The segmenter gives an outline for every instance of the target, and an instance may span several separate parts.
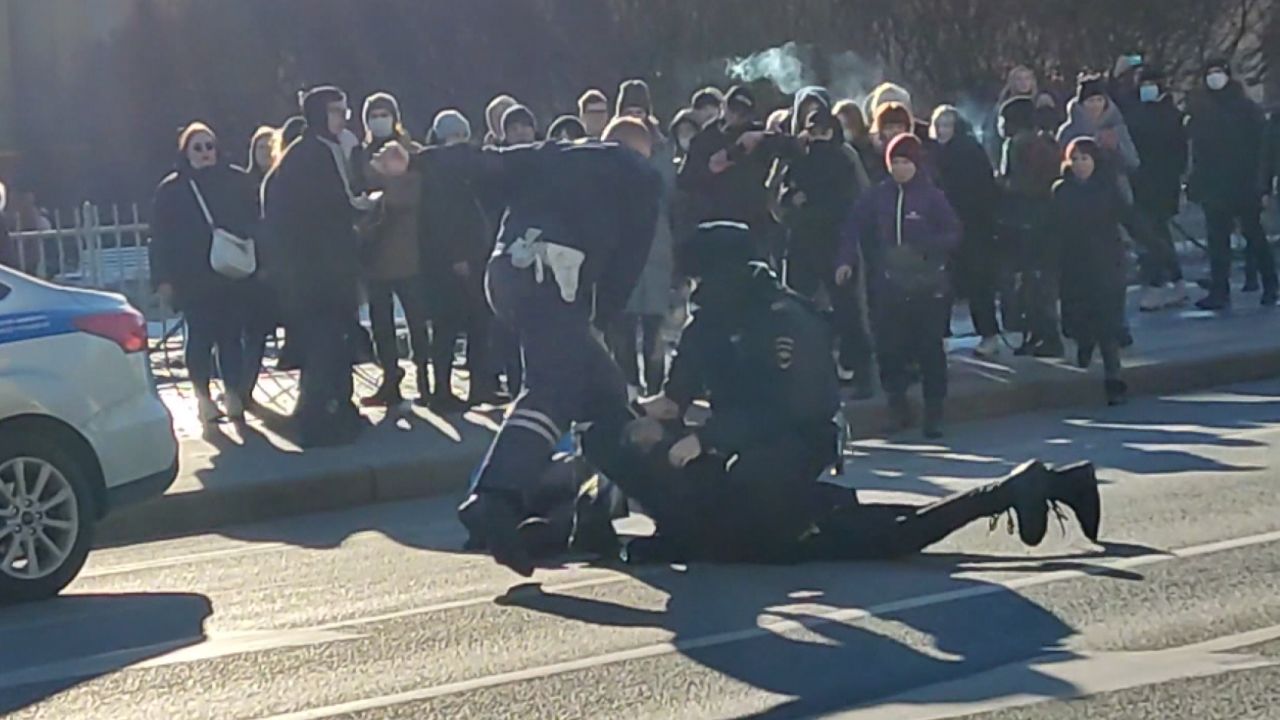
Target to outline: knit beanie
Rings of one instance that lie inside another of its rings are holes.
[[[891,142],[886,150],[886,165],[890,164],[894,158],[906,158],[916,165],[921,167],[924,157],[924,150],[921,141],[909,132],[897,137]]]
[[[620,85],[616,106],[615,115],[623,115],[628,108],[642,108],[646,117],[653,114],[653,109],[650,87],[643,79],[632,79],[624,82]]]
[[[308,127],[318,133],[328,134],[328,104],[338,102],[347,102],[347,96],[343,91],[335,86],[319,86],[299,94],[299,105]]]

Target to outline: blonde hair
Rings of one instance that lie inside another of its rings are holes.
[[[277,128],[263,125],[259,127],[252,135],[249,148],[249,156],[247,168],[251,170],[269,171],[275,166],[282,151],[282,139],[281,134]],[[265,138],[269,139],[269,159],[266,167],[257,167],[256,149],[260,141]]]

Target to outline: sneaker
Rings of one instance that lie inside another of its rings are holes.
[[[1064,468],[1053,469],[1049,485],[1049,499],[1051,503],[1060,502],[1070,508],[1075,515],[1083,533],[1091,542],[1098,543],[1101,515],[1101,504],[1095,467],[1090,463],[1082,463]]]
[[[1196,307],[1201,310],[1208,311],[1220,311],[1230,309],[1231,303],[1229,298],[1210,295],[1197,302]]]
[[[616,558],[621,546],[606,505],[587,493],[581,493],[576,500],[573,530],[569,543],[570,547],[573,551],[609,558]]]
[[[1166,291],[1164,303],[1164,307],[1180,307],[1190,303],[1190,294],[1185,281],[1180,280],[1172,284]]]
[[[198,417],[201,423],[206,424],[210,424],[215,423],[224,416],[221,410],[211,397],[198,397],[197,406]]]
[[[975,356],[986,359],[995,358],[1000,354],[1000,345],[998,336],[984,337],[977,346],[974,351]]]
[[[1167,295],[1165,289],[1161,287],[1152,287],[1148,286],[1143,288],[1140,294],[1139,305],[1140,312],[1153,312],[1161,309],[1165,307],[1167,302]]]
[[[534,571],[534,565],[522,541],[518,528],[521,521],[512,502],[499,494],[488,492],[474,495],[459,508],[459,517],[462,523],[470,532],[473,537],[482,537],[495,561],[524,577],[531,577]]]

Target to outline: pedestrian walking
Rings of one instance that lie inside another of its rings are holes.
[[[1233,78],[1230,63],[1222,58],[1206,62],[1203,75],[1205,87],[1191,95],[1187,125],[1191,146],[1191,175],[1188,187],[1189,198],[1204,207],[1208,228],[1211,268],[1211,283],[1208,295],[1196,304],[1203,310],[1222,310],[1230,307],[1231,236],[1237,225],[1247,244],[1246,251],[1253,260],[1261,277],[1263,306],[1275,306],[1277,299],[1277,276],[1274,257],[1260,222],[1261,199],[1266,193],[1263,186],[1261,160],[1263,153],[1264,120],[1261,108],[1247,96],[1241,83]]]
[[[387,93],[375,93],[365,100],[362,113],[366,134],[354,161],[359,193],[380,193],[379,208],[360,225],[361,253],[376,357],[382,372],[382,380],[376,392],[360,401],[368,407],[395,407],[403,401],[401,385],[406,373],[401,367],[395,310],[397,301],[403,310],[411,355],[418,369],[418,395],[423,403],[431,396],[427,331],[428,315],[420,268],[421,264],[419,231],[422,176],[417,170],[390,178],[379,171],[371,161],[388,143],[398,143],[410,154],[422,149],[405,131],[397,98]]]
[[[932,134],[938,145],[935,158],[942,190],[963,225],[962,239],[949,265],[954,286],[967,298],[974,327],[981,340],[974,353],[979,357],[992,358],[999,354],[999,324],[996,313],[996,300],[1003,268],[1007,265],[1007,258],[996,243],[995,216],[999,195],[992,166],[972,130],[954,106],[942,105],[932,115]]]
[[[214,423],[224,412],[213,399],[211,386],[216,360],[225,391],[225,415],[242,420],[248,391],[247,374],[258,370],[246,366],[245,351],[247,278],[230,276],[213,267],[214,231],[228,232],[239,238],[250,238],[255,226],[255,205],[248,176],[221,158],[216,133],[207,125],[198,121],[185,127],[179,136],[176,168],[157,188],[154,201],[151,252],[152,277],[161,300],[184,314],[186,326],[186,363],[196,397],[200,421]]]
[[[1068,146],[1062,179],[1055,184],[1052,203],[1052,226],[1056,241],[1062,245],[1062,298],[1064,322],[1069,317],[1077,347],[1077,363],[1082,368],[1089,368],[1096,349],[1101,355],[1104,368],[1106,399],[1112,405],[1123,402],[1127,388],[1120,376],[1120,350],[1125,333],[1126,251],[1119,229],[1133,211],[1111,176],[1115,171],[1104,166],[1114,159],[1091,138],[1077,138]]]
[[[924,434],[930,438],[941,437],[944,405],[947,392],[947,367],[942,324],[938,321],[949,293],[945,263],[960,241],[963,228],[952,207],[924,170],[924,147],[914,135],[904,133],[891,142],[885,153],[891,177],[861,197],[844,226],[835,282],[844,285],[852,279],[857,262],[863,262],[882,381],[896,429],[904,429],[914,424],[914,413],[907,397],[912,365],[919,366],[925,402]]]

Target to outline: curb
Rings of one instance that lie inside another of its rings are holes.
[[[466,443],[451,451],[426,458],[399,458],[377,466],[368,465],[303,474],[264,482],[164,495],[111,515],[97,529],[97,546],[113,546],[207,532],[225,526],[259,522],[299,515],[349,509],[365,505],[444,496],[463,493],[488,444]],[[1101,374],[1057,365],[1049,377],[1025,380],[993,388],[988,384],[952,395],[947,402],[947,420],[950,424],[990,420],[1035,411],[1104,405]],[[1152,363],[1125,368],[1125,378],[1133,397],[1180,393],[1280,376],[1280,348],[1221,356]],[[845,410],[853,439],[883,436],[890,417],[882,399],[846,404]]]

